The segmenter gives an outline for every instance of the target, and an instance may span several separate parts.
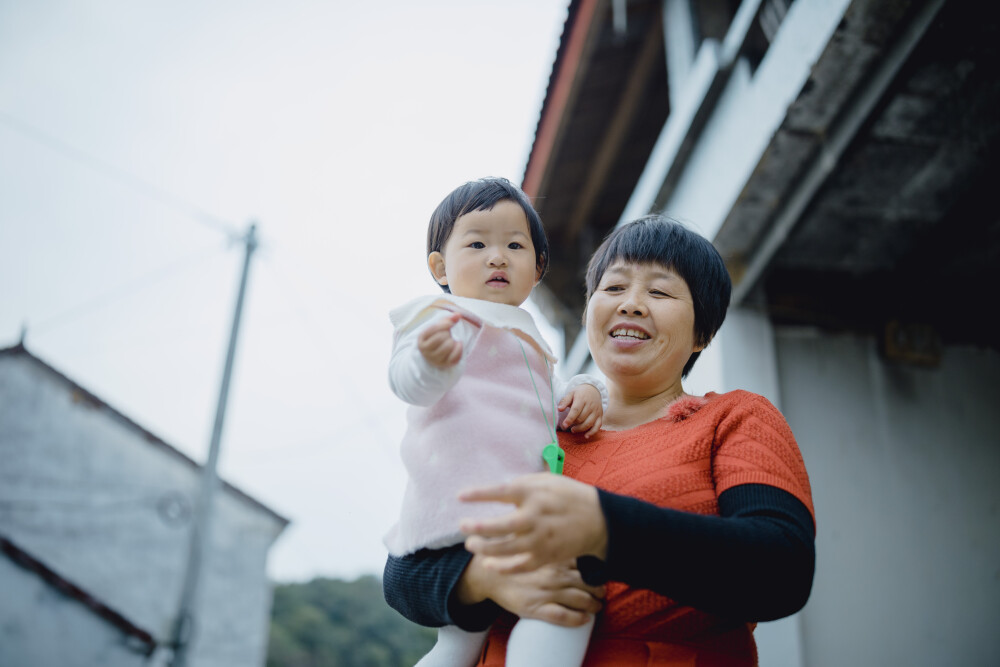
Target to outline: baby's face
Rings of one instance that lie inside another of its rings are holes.
[[[519,306],[525,301],[538,280],[535,251],[524,211],[516,202],[503,200],[496,203],[492,209],[470,212],[458,218],[442,253],[434,252],[428,258],[431,271],[440,284],[447,285],[453,295]]]

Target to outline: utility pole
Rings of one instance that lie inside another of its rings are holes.
[[[196,619],[194,610],[203,566],[209,552],[214,494],[218,486],[217,467],[221,436],[228,397],[231,376],[251,257],[257,246],[256,224],[251,223],[244,239],[245,254],[217,407],[210,445],[208,458],[203,468],[198,500],[178,612],[172,631],[172,645],[174,650],[171,667],[187,667],[193,634],[196,626]]]

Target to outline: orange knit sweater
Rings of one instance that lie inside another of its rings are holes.
[[[801,454],[785,419],[767,399],[741,390],[728,393],[684,398],[671,405],[665,417],[625,431],[604,431],[590,440],[562,432],[559,439],[566,452],[564,474],[610,492],[630,496],[661,506],[700,514],[719,515],[717,495],[740,484],[763,484],[775,486],[795,496],[813,513],[810,486]],[[633,589],[622,583],[609,581],[604,609],[598,617],[584,666],[644,664],[657,665],[752,665],[757,662],[751,624],[734,622],[685,606],[649,590]],[[502,665],[505,642],[515,618],[508,615],[493,626],[481,666]]]

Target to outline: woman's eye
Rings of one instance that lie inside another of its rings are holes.
[[[651,294],[655,296],[665,296],[663,297],[669,296],[668,294],[662,291],[658,290],[651,290],[650,293]]]
[[[622,286],[616,285],[611,285],[604,288],[604,291],[609,292],[618,292],[623,290],[624,288]]]
[[[484,243],[476,241],[477,242],[472,242],[469,246],[470,248],[481,249],[485,248],[486,247]]]

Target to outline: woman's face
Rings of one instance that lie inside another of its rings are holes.
[[[627,395],[652,396],[668,390],[675,385],[679,390],[682,370],[691,354],[703,348],[695,343],[693,300],[687,283],[673,270],[656,263],[639,264],[620,261],[613,264],[606,270],[587,306],[587,331],[589,347],[596,364],[611,382]]]

